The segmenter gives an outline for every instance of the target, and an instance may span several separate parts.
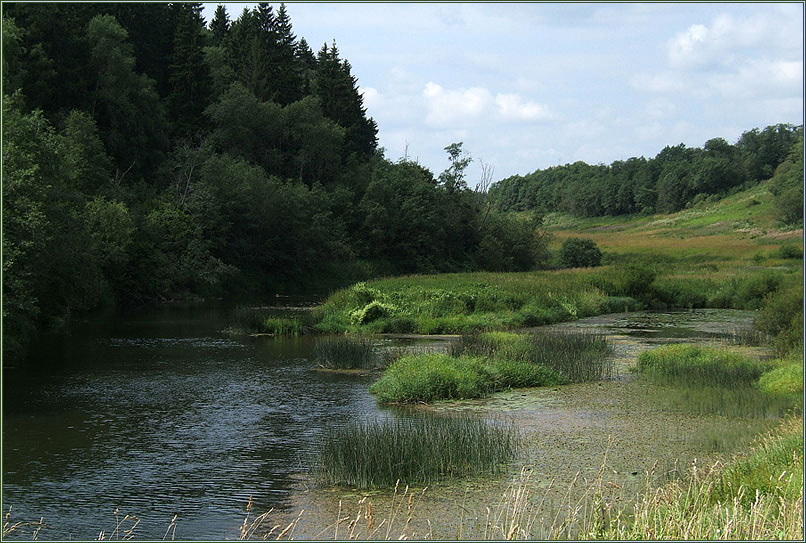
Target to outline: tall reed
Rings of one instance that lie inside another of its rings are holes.
[[[426,485],[442,477],[468,476],[487,473],[495,473],[516,454],[519,444],[519,432],[511,422],[488,422],[480,419],[454,416],[415,415],[410,417],[384,421],[354,421],[327,431],[318,451],[318,478],[325,485],[339,485],[366,488],[392,487],[399,481],[408,485]]]
[[[451,352],[454,356],[467,355],[483,356],[492,359],[503,359],[525,361],[548,368],[560,375],[568,382],[582,382],[611,379],[614,373],[614,363],[612,357],[612,348],[605,336],[584,332],[562,331],[536,331],[528,334],[520,334],[504,332],[493,332],[465,335],[454,346]]]
[[[372,369],[379,365],[380,359],[375,351],[372,340],[364,337],[333,336],[317,338],[314,349],[314,353],[317,363],[322,367],[330,369]]]
[[[676,344],[663,346],[640,354],[638,361],[638,369],[649,378],[659,384],[678,384],[726,387],[748,386],[753,384],[763,373],[771,368],[769,363],[752,360],[743,354],[727,350],[686,344]]]

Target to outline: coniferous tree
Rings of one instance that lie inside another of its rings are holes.
[[[358,91],[358,81],[352,74],[349,62],[340,59],[335,40],[329,49],[325,43],[317,56],[316,90],[322,104],[324,114],[346,129],[346,140],[345,151],[354,153],[358,156],[366,159],[374,153],[377,147],[377,125],[373,119],[367,119],[362,96]]]
[[[230,22],[226,7],[226,6],[220,3],[217,7],[210,25],[213,44],[217,46],[222,44],[226,38],[229,32],[231,23]]]
[[[293,33],[290,18],[286,9],[285,4],[281,4],[276,14],[274,27],[276,39],[275,57],[272,66],[272,77],[276,92],[276,101],[283,105],[287,105],[303,98],[303,67],[297,57],[297,48],[296,37]]]
[[[199,2],[192,4],[180,4],[179,9],[177,26],[174,36],[174,48],[170,65],[170,75],[171,91],[168,97],[174,135],[178,137],[185,137],[199,130],[203,119],[202,113],[209,103],[211,81],[208,68],[204,61],[203,42],[204,19],[201,15],[202,6]]]

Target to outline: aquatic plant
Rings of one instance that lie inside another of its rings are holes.
[[[268,334],[297,336],[301,334],[303,330],[303,326],[300,320],[296,318],[285,318],[271,317],[264,320],[263,325],[263,331]]]
[[[266,320],[270,314],[270,310],[267,308],[252,307],[240,305],[233,310],[228,330],[241,333],[260,333],[264,332],[264,325]]]
[[[419,414],[387,421],[354,421],[342,426],[331,427],[325,434],[319,447],[316,474],[322,484],[366,488],[393,487],[398,482],[408,485],[425,485],[444,477],[459,477],[498,472],[505,463],[513,459],[519,447],[519,432],[511,422],[502,421],[488,422],[480,419],[456,416],[436,416]]]
[[[370,387],[370,392],[376,395],[379,401],[385,403],[406,403],[429,402],[446,399],[457,399],[482,397],[495,391],[495,383],[492,372],[484,358],[478,357],[467,357],[455,358],[447,355],[434,353],[405,356],[397,360],[387,368],[382,378]]]
[[[379,357],[375,352],[372,339],[364,337],[351,337],[343,336],[329,336],[317,338],[314,348],[314,353],[317,363],[322,367],[330,369],[370,369],[376,367],[379,363]]]
[[[728,350],[685,344],[665,345],[643,353],[638,357],[638,370],[655,382],[662,384],[677,384],[714,386],[721,387],[750,386],[766,371],[771,367],[768,362],[756,361],[740,353]]]
[[[452,348],[453,356],[468,355],[484,356],[490,359],[523,361],[550,369],[561,377],[564,382],[585,382],[612,378],[614,369],[611,346],[605,336],[591,333],[574,331],[540,331],[528,333],[490,332],[463,336]]]
[[[237,306],[233,311],[230,324],[226,329],[227,332],[237,334],[250,334],[299,335],[303,332],[304,326],[301,319],[296,317],[278,317],[276,309],[268,307]]]

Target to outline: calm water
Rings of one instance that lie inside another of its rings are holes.
[[[13,505],[12,520],[44,520],[50,527],[39,536],[46,539],[95,539],[102,529],[109,535],[115,527],[114,510],[139,516],[138,538],[162,539],[175,513],[178,517],[177,539],[236,539],[251,495],[257,512],[283,507],[290,493],[310,464],[310,454],[325,426],[353,419],[395,416],[393,412],[380,409],[366,388],[375,377],[318,372],[312,357],[314,338],[232,338],[222,334],[229,313],[223,309],[193,307],[152,310],[131,315],[100,317],[81,324],[67,340],[49,340],[34,353],[35,367],[3,368],[2,502],[5,511]],[[647,330],[669,327],[670,323],[656,316],[594,323],[590,326]],[[707,336],[710,324],[729,314],[699,313],[690,318]],[[731,313],[729,319],[746,326],[747,314]],[[684,327],[675,316],[674,325]]]
[[[385,416],[367,390],[370,378],[318,372],[312,358],[313,339],[231,338],[220,333],[228,318],[225,310],[172,308],[98,320],[78,328],[69,339],[42,346],[34,356],[45,367],[3,369],[3,507],[13,506],[13,520],[38,520],[41,515],[51,527],[41,536],[60,539],[96,538],[102,529],[109,533],[115,528],[114,509],[141,517],[139,537],[162,539],[174,514],[178,514],[178,538],[203,539],[236,538],[251,494],[257,511],[281,505],[290,487],[289,475],[307,470],[309,455],[324,425],[355,418]]]

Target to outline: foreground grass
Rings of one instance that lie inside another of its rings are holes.
[[[714,539],[757,540],[803,540],[803,418],[788,419],[772,432],[762,437],[749,453],[736,458],[724,465],[717,463],[705,469],[693,467],[687,479],[670,483],[660,488],[650,489],[629,509],[582,520],[580,534],[584,539],[613,540],[683,539],[709,540]]]
[[[342,427],[333,428],[326,432],[318,452],[318,479],[324,484],[363,488],[394,487],[397,483],[426,485],[440,478],[495,473],[516,454],[519,443],[518,430],[510,423],[495,424],[474,418],[418,415],[411,417],[379,422],[354,422]]]

